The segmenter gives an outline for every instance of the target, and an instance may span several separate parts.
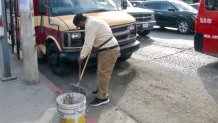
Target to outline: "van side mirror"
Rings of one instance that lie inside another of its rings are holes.
[[[122,9],[127,9],[127,0],[121,0]]]
[[[46,4],[45,0],[39,0],[38,5],[38,11],[39,15],[46,15],[47,13],[47,2]]]

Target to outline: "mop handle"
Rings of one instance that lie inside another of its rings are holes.
[[[82,72],[81,71],[81,63],[79,63],[79,81],[77,82],[77,86],[81,85],[80,84],[80,82],[82,78],[87,65],[89,58],[91,54],[91,52],[89,53],[84,66]]]

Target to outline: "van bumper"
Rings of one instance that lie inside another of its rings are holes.
[[[66,64],[77,64],[77,60],[80,54],[80,52],[62,52],[60,55],[60,59],[59,59],[61,63]],[[131,42],[130,43],[120,46],[120,50],[121,56],[125,56],[125,55],[134,53],[134,52],[140,48],[140,42],[136,40],[137,41]],[[95,59],[97,58],[96,54],[92,53],[90,57],[89,63],[97,64],[96,63],[97,60]]]
[[[153,27],[156,23],[156,21],[153,21],[149,22],[136,22],[137,32],[143,32],[145,30],[149,30],[153,29]]]

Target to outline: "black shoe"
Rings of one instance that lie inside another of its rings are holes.
[[[91,94],[94,96],[96,96],[98,92],[98,90],[95,90],[94,92],[93,90]]]
[[[95,90],[94,92],[93,90],[91,94],[94,96],[96,96],[98,92],[98,90]],[[110,95],[107,94],[106,96],[108,97]]]
[[[104,99],[100,99],[96,98],[91,102],[90,103],[91,106],[96,106],[94,107],[98,106],[109,103],[110,99],[109,101],[109,98]]]

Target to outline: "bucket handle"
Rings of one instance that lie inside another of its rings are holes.
[[[83,109],[78,110],[80,109],[78,109],[75,111],[80,114],[87,108],[82,108]]]

